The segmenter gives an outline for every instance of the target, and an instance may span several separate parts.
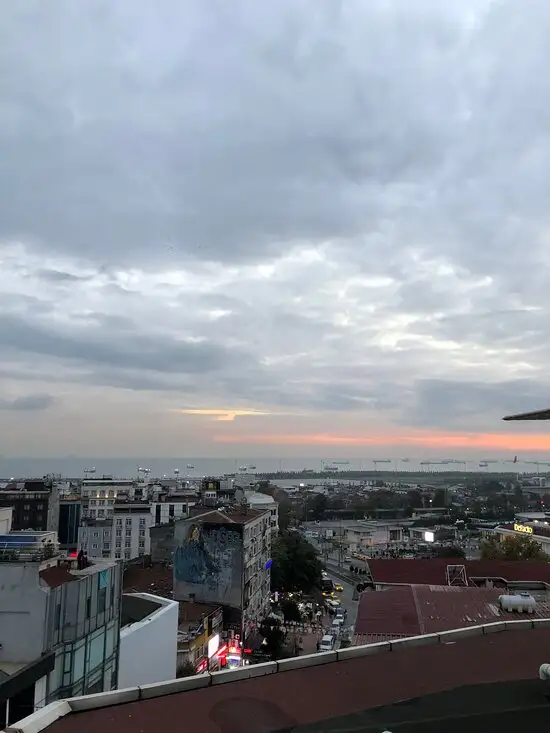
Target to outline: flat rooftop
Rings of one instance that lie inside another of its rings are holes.
[[[381,591],[366,591],[361,594],[355,627],[357,644],[366,644],[415,635],[437,633],[453,629],[491,623],[501,620],[513,621],[525,618],[525,614],[512,613],[501,610],[498,600],[503,590],[467,587],[410,585],[411,586],[397,586]],[[532,617],[550,619],[550,605],[545,602],[537,601],[535,611]]]
[[[366,732],[385,730],[393,714],[392,732],[403,731],[464,730],[464,717],[471,714],[483,717],[511,715],[517,724],[517,710],[522,709],[521,725],[525,728],[542,709],[547,722],[550,706],[546,697],[547,685],[537,680],[540,664],[550,661],[550,619],[541,621],[509,622],[366,646],[242,668],[232,672],[221,672],[56,703],[19,723],[20,730],[38,732],[59,733],[146,733],[173,729],[175,721],[181,721],[186,730],[208,733],[262,733],[290,731],[335,732],[345,729]],[[442,726],[440,720],[451,712],[461,718],[461,727]],[[430,697],[455,690],[447,699]],[[411,727],[416,716],[423,726]],[[504,683],[511,683],[508,688],[498,687]],[[491,725],[483,730],[498,730]],[[439,716],[438,727],[432,723]],[[447,705],[455,699],[454,708]]]

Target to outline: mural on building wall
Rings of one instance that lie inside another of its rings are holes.
[[[176,524],[174,563],[174,597],[178,600],[183,600],[193,596],[197,602],[216,602],[235,607],[240,607],[242,595],[243,543],[242,528],[206,523],[180,522]]]

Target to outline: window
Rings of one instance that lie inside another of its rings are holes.
[[[106,588],[101,588],[98,593],[98,613],[104,613],[106,608]]]
[[[143,549],[145,546],[145,541],[143,540],[139,540],[139,548]]]
[[[92,543],[92,549],[98,549],[98,543]]]
[[[115,559],[121,559],[121,553],[120,551],[116,551],[115,554]]]
[[[44,504],[42,503],[37,503],[36,506],[36,510],[41,511],[44,509]]]
[[[139,523],[140,527],[144,527],[146,522],[144,517],[141,517],[139,521]]]
[[[129,517],[127,519],[126,517],[125,523],[127,527],[132,525],[132,519],[133,518]]]
[[[122,544],[121,540],[116,540],[115,546],[116,548],[120,548],[122,545]]]
[[[161,523],[161,508],[160,504],[157,504],[155,508],[155,524],[157,524],[157,525]]]
[[[55,617],[55,630],[59,630],[61,623],[61,603],[56,604]]]
[[[25,512],[26,511],[30,511],[31,508],[29,504],[25,504],[23,508]]]
[[[132,530],[130,529],[126,529],[125,536],[127,537],[131,537],[132,535]]]
[[[116,521],[116,525],[118,526],[122,526],[122,520],[121,518],[117,518]]]
[[[89,619],[91,615],[91,598],[89,595],[86,600],[86,618]]]
[[[116,529],[116,537],[121,537],[122,535],[122,529]]]
[[[139,531],[139,536],[141,537],[145,537],[145,530],[141,529]]]
[[[125,540],[125,548],[130,548],[131,546],[131,540]]]
[[[169,517],[174,517],[175,512],[175,508],[174,504],[170,504],[169,507]]]
[[[98,538],[99,537],[99,533],[98,531],[94,531],[92,534],[92,535],[94,538]]]

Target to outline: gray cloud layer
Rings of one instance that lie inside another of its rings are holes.
[[[498,418],[507,411],[543,407],[550,392],[548,323],[550,152],[549,4],[543,0],[384,1],[284,0],[270,4],[239,0],[228,5],[165,0],[152,4],[26,0],[0,8],[0,343],[3,353],[0,375],[10,387],[2,409],[43,408],[67,403],[64,385],[146,392],[175,406],[231,406],[365,414],[365,420],[442,429],[498,429]],[[336,425],[330,418],[322,427],[328,432]]]

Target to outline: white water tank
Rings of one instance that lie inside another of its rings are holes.
[[[534,613],[536,608],[536,602],[533,596],[526,592],[512,595],[501,595],[498,600],[501,607],[504,611],[511,612],[517,612]]]

